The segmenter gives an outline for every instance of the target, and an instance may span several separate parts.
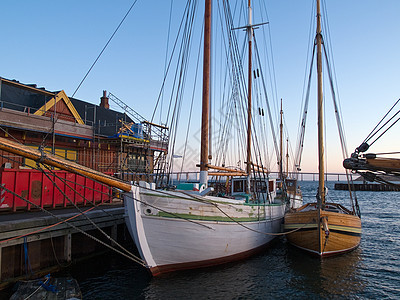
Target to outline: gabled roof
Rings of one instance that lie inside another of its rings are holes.
[[[108,137],[116,134],[122,125],[119,121],[132,122],[131,118],[126,114],[99,106],[88,102],[73,98],[69,98],[63,90],[54,92],[48,91],[43,88],[38,88],[33,84],[23,84],[15,80],[11,80],[0,77],[0,99],[4,108],[7,108],[20,111],[25,111],[30,110],[30,113],[37,115],[46,115],[46,112],[51,112],[55,110],[71,116],[70,120],[82,124],[92,125],[95,124],[95,130],[96,134]]]
[[[82,119],[77,111],[71,101],[63,90],[54,95],[55,96],[48,101],[40,108],[33,114],[38,115],[45,115],[47,111],[54,111],[54,109],[59,102],[63,102],[70,113],[79,124],[84,124],[84,123]],[[65,111],[65,107],[63,107],[62,111]]]

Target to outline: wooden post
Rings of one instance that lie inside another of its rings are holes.
[[[64,236],[64,258],[66,262],[71,262],[72,258],[71,256],[72,248],[72,241],[71,234],[69,233]]]

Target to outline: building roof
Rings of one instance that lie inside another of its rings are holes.
[[[92,126],[95,125],[95,131],[97,135],[106,137],[115,135],[121,126],[120,120],[127,122],[133,122],[129,116],[125,114],[111,109],[107,109],[99,105],[73,98],[67,97],[64,91],[48,91],[43,88],[39,88],[34,84],[24,84],[14,80],[10,80],[0,77],[0,95],[1,107],[24,112],[30,112],[31,114],[46,115],[46,113],[55,111],[64,115],[64,120],[68,120]]]

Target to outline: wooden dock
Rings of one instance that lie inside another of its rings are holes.
[[[29,212],[0,215],[0,290],[19,279],[34,278],[46,273],[50,270],[54,271],[67,265],[82,257],[104,251],[107,247],[90,237],[94,237],[108,244],[111,242],[95,227],[100,228],[113,239],[119,242],[129,235],[125,235],[124,208],[121,201],[113,204],[90,208],[86,207],[82,208],[86,215],[93,223],[75,209],[64,209],[51,211],[56,217],[49,215],[44,212]]]
[[[400,191],[400,187],[398,187],[390,185],[383,184],[367,183],[355,183],[355,184],[351,186],[352,190],[359,191]],[[335,183],[334,189],[337,190],[348,190],[348,184],[346,183]]]

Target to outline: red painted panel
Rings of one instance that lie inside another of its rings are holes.
[[[94,203],[98,204],[101,203],[102,197],[101,188],[101,184],[97,182],[94,182],[94,188],[93,199]]]
[[[29,203],[30,209],[37,209],[37,207],[38,206],[41,206],[42,192],[42,172],[29,172],[30,176],[30,179],[28,183],[30,188],[29,189],[29,198],[28,198],[32,203],[36,204],[37,206],[31,205]]]
[[[66,175],[65,180],[66,178],[65,187],[65,193],[68,198],[67,201],[67,205],[72,205],[72,203],[76,204],[75,193],[74,188],[75,190],[75,183],[77,175],[72,173],[66,173]],[[68,200],[69,198],[69,202]]]
[[[66,200],[63,193],[65,190],[65,185],[63,180],[61,179],[65,179],[65,172],[61,172],[57,171],[55,173],[56,175],[52,178],[55,182],[54,190],[53,207],[62,207],[66,205]]]
[[[112,201],[111,187],[103,185],[87,178],[64,171],[54,171],[56,177],[49,172],[44,173],[38,170],[14,169],[0,169],[0,185],[4,185],[8,189],[27,199],[36,205],[31,205],[22,199],[0,188],[0,210],[27,210],[34,209],[38,206],[45,208],[51,208],[71,206],[72,202],[80,206],[91,206],[94,200],[97,204]],[[68,200],[64,195],[64,194],[70,199]],[[54,185],[53,180],[57,186]]]
[[[85,194],[84,205],[92,205],[93,203],[93,196],[94,192],[93,191],[94,185],[94,181],[87,178],[85,178]]]
[[[84,189],[85,181],[85,177],[78,175],[76,175],[76,191],[77,191],[75,200],[77,205],[79,205],[83,204],[84,200],[83,195],[84,197]]]
[[[43,174],[42,179],[43,192],[42,195],[42,203],[43,207],[51,207],[53,202],[53,183],[50,179],[52,178],[50,174],[49,177]]]
[[[0,209],[4,209],[4,210],[8,209],[12,209],[14,206],[14,195],[4,190],[0,190],[1,197],[0,200]],[[16,190],[15,189],[15,177],[16,173],[14,172],[10,172],[5,176],[4,177],[3,172],[1,172],[0,175],[0,183],[6,188],[12,191]]]
[[[15,183],[15,187],[14,192],[24,198],[28,198],[29,190],[29,172],[23,172],[26,170],[17,170],[16,173]],[[28,207],[27,202],[23,200],[19,197],[15,197],[13,210],[16,211],[17,209],[26,208]]]

